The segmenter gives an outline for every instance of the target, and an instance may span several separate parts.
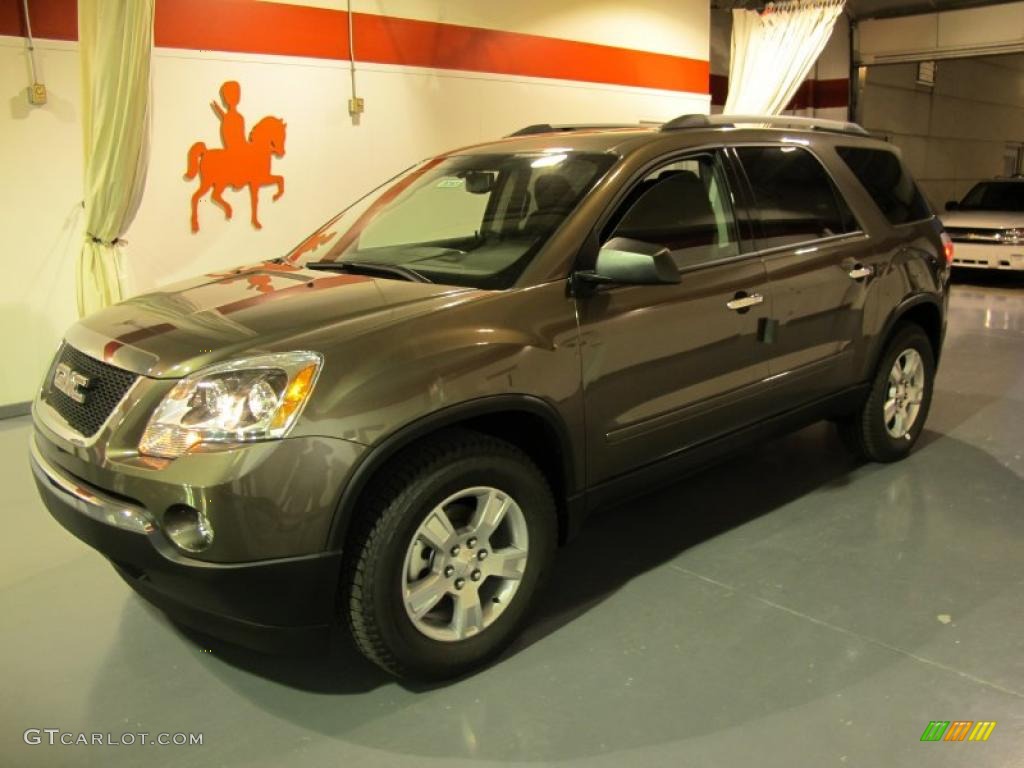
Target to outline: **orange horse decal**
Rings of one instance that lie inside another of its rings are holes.
[[[262,119],[254,126],[245,141],[244,120],[236,109],[240,96],[240,90],[237,83],[228,80],[221,88],[221,94],[227,109],[222,109],[215,101],[211,105],[222,122],[221,134],[225,147],[220,149],[209,149],[204,142],[195,142],[188,152],[188,163],[185,177],[188,181],[199,175],[199,187],[191,197],[191,228],[193,232],[199,231],[198,204],[201,198],[212,189],[211,199],[222,208],[228,221],[232,218],[232,207],[223,197],[222,192],[228,187],[238,190],[248,185],[251,205],[251,223],[257,229],[262,228],[258,218],[259,189],[263,186],[276,185],[278,189],[271,199],[275,201],[284,194],[284,177],[271,173],[271,158],[285,156],[286,123],[280,118],[269,116]]]

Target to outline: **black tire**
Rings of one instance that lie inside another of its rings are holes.
[[[557,521],[555,503],[545,477],[527,455],[513,445],[483,434],[461,429],[440,433],[400,453],[384,468],[368,489],[352,539],[346,548],[346,564],[340,595],[342,609],[357,647],[368,659],[397,677],[436,681],[456,677],[496,658],[518,634],[553,559],[557,541]],[[515,593],[493,623],[466,639],[446,641],[430,638],[416,627],[401,600],[407,552],[416,532],[435,506],[460,490],[476,486],[490,486],[513,496],[525,518],[529,542],[527,562]]]
[[[862,407],[838,424],[841,436],[850,449],[861,457],[878,462],[891,462],[900,460],[909,454],[922,432],[931,403],[935,370],[935,359],[930,340],[924,331],[916,324],[908,323],[897,329],[887,345],[881,357],[873,379],[869,393]],[[894,437],[887,429],[884,408],[889,395],[889,375],[897,359],[907,350],[915,350],[920,356],[924,373],[923,393],[920,408],[909,430],[901,437]]]

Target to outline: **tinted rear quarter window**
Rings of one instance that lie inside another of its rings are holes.
[[[836,151],[864,187],[890,224],[897,225],[927,219],[932,215],[930,208],[911,177],[895,153],[885,150],[856,147],[837,147]]]
[[[803,148],[790,146],[747,146],[736,148],[753,192],[761,233],[758,239],[760,248],[774,248],[852,232],[859,228],[850,210],[834,186],[828,174],[816,157]]]

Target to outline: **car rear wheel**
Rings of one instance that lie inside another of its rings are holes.
[[[910,452],[922,432],[931,401],[935,368],[934,355],[929,338],[918,325],[908,324],[896,332],[882,356],[868,396],[862,408],[839,425],[845,441],[856,452],[872,461],[891,462],[903,458]]]
[[[342,591],[343,606],[356,645],[367,658],[397,676],[424,679],[442,679],[457,676],[496,657],[519,632],[555,551],[557,528],[554,500],[542,472],[516,447],[483,434],[460,430],[445,433],[400,454],[385,468],[369,492],[366,508],[346,557],[349,562]]]

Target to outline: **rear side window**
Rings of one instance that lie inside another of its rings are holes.
[[[857,147],[838,147],[837,152],[865,188],[890,224],[897,225],[929,218],[932,214],[928,204],[898,157],[890,151]]]
[[[789,146],[769,146],[765,147],[737,147],[737,152],[751,186],[762,231],[758,240],[760,248],[774,248],[847,233],[858,229],[855,219],[819,161],[809,152],[799,147]]]

